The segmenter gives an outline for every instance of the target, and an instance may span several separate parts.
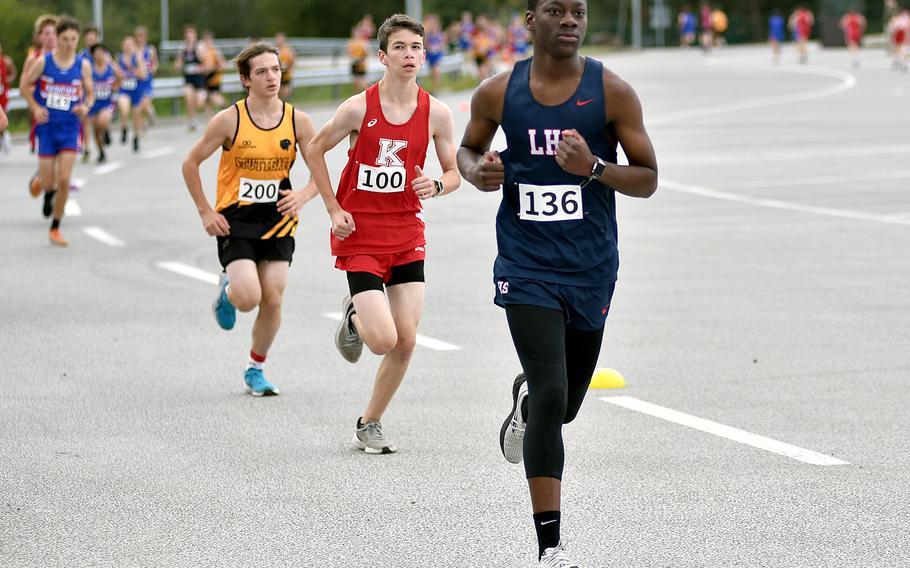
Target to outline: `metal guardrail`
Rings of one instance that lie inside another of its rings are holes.
[[[347,52],[348,38],[287,38],[285,43],[293,47],[299,57],[320,56],[332,55],[337,57]],[[214,40],[214,44],[229,58],[236,55],[249,44],[251,38],[226,38]],[[183,44],[183,40],[169,40],[161,42],[159,49],[159,55],[163,58],[173,59]],[[372,51],[378,50],[378,41],[372,39],[371,46]],[[262,41],[272,43],[274,38],[261,38]]]
[[[331,86],[335,87],[352,82],[352,76],[349,68],[338,67],[327,69],[297,69],[293,75],[293,87],[322,86]],[[158,99],[166,99],[179,98],[183,96],[184,81],[182,77],[155,78],[153,85],[153,98]],[[440,71],[444,73],[455,72],[461,69],[463,58],[461,53],[445,55],[440,62]],[[227,93],[244,92],[238,73],[224,74],[221,91]],[[11,89],[9,110],[21,110],[27,108],[26,101],[20,97],[19,89]],[[366,77],[368,81],[375,81],[382,77],[385,69],[381,66],[368,68]],[[428,76],[430,71],[429,65],[425,64],[420,73],[421,77]],[[338,97],[337,90],[332,96]]]

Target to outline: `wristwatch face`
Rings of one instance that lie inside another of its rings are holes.
[[[600,159],[596,159],[595,163],[592,170],[592,176],[597,177],[597,178],[601,177],[604,172],[606,168],[606,164]]]

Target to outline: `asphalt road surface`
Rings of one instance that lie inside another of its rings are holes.
[[[328,218],[318,197],[304,208],[284,309],[284,322],[265,370],[282,395],[260,400],[244,394],[242,378],[253,317],[242,314],[232,333],[217,329],[210,310],[218,266],[214,241],[206,236],[180,178],[179,165],[196,137],[180,123],[151,128],[138,155],[115,142],[105,168],[79,164],[74,175],[83,183],[62,229],[72,246],[62,251],[47,244],[47,224],[25,188],[36,161],[21,144],[0,165],[0,566],[486,567],[531,566],[536,548],[523,469],[504,462],[496,441],[518,367],[502,311],[493,305],[494,216],[500,198],[465,185],[453,195],[428,202],[427,298],[419,345],[407,378],[383,422],[401,452],[370,457],[347,447],[380,359],[367,353],[358,365],[347,364],[335,351],[331,337],[347,284],[328,253]],[[910,77],[890,71],[884,53],[869,50],[856,70],[842,49],[813,53],[809,65],[798,65],[792,51],[775,67],[766,48],[728,49],[708,59],[697,51],[610,55],[604,60],[639,92],[660,165],[660,190],[648,201],[618,197],[622,266],[599,365],[623,372],[626,388],[590,392],[579,418],[565,429],[567,444],[563,529],[571,555],[582,567],[897,567],[910,565],[910,104]],[[466,123],[469,92],[442,97],[455,111],[457,137]],[[216,156],[202,170],[208,192],[214,193]],[[345,147],[328,157],[335,180],[341,172]],[[306,108],[321,126],[333,108]],[[297,187],[308,179],[302,158],[292,177]]]

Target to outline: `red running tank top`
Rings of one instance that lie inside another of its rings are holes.
[[[415,167],[423,168],[429,141],[429,123],[430,97],[425,90],[419,88],[417,108],[405,124],[391,124],[383,115],[379,94],[379,84],[375,83],[366,90],[366,111],[355,143],[348,152],[348,162],[342,174],[336,197],[341,207],[353,216],[356,230],[342,241],[331,235],[331,248],[333,256],[342,257],[360,254],[391,254],[408,251],[425,245],[423,210],[420,201],[410,185],[417,176]]]
[[[10,90],[9,71],[5,58],[0,54],[0,106],[4,111],[7,109],[9,101],[9,88]]]

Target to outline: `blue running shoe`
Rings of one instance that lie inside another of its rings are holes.
[[[229,282],[226,274],[222,273],[219,280],[218,294],[212,305],[214,316],[219,326],[225,330],[229,330],[233,328],[236,321],[236,308],[232,305],[227,296],[226,289]]]
[[[247,392],[254,396],[271,396],[279,394],[278,389],[265,378],[262,370],[254,368],[248,368],[245,372],[244,378],[247,388]]]

